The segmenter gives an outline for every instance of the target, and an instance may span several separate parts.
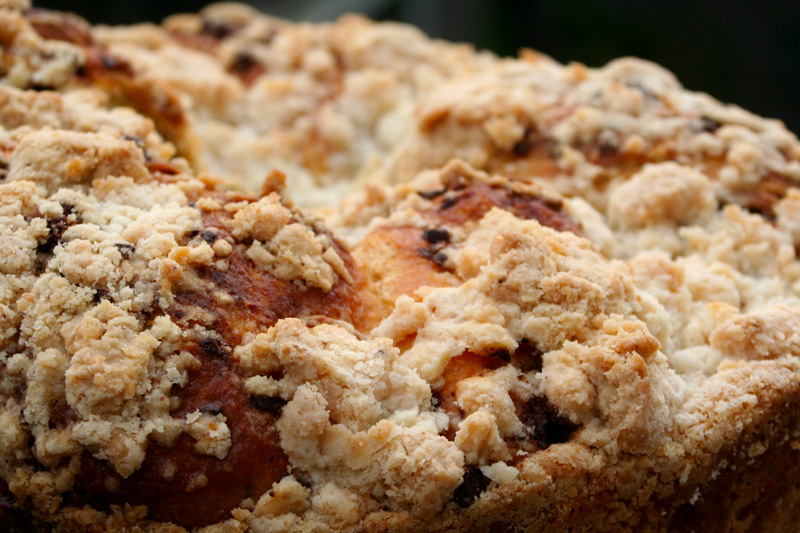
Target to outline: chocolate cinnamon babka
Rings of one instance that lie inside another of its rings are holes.
[[[558,63],[531,50],[511,59],[428,38],[414,28],[351,16],[319,25],[285,22],[237,4],[219,4],[154,25],[92,27],[77,15],[33,8],[23,0],[0,1],[0,522],[4,531],[641,531],[787,531],[800,522],[800,143],[783,125],[683,88],[670,73],[646,61],[626,57],[597,69]]]

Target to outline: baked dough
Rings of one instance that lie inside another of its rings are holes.
[[[295,24],[260,14],[240,4],[216,4],[195,15],[175,15],[160,26],[92,27],[76,16],[4,1],[0,5],[0,370],[0,521],[11,530],[100,531],[674,531],[791,530],[800,521],[800,261],[800,143],[782,125],[682,88],[670,73],[641,59],[619,59],[600,69],[560,64],[529,50],[510,60],[428,38],[410,27],[349,16],[325,25]]]

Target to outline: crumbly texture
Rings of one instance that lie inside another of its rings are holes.
[[[92,27],[77,16],[35,9],[20,1],[0,3],[0,523],[17,530],[178,532],[369,531],[711,531],[792,529],[800,516],[800,261],[800,142],[780,124],[684,89],[669,72],[639,59],[621,59],[599,69],[560,64],[529,50],[512,60],[429,39],[413,28],[350,16],[321,25],[289,23],[236,4],[219,4],[154,25]]]
[[[233,439],[242,433],[224,412],[211,410],[187,394],[176,394],[176,389],[185,388],[205,357],[220,356],[281,317],[255,310],[250,315],[250,323],[240,323],[228,308],[256,306],[236,292],[244,279],[261,285],[296,311],[292,316],[323,316],[357,322],[347,304],[325,306],[322,301],[357,292],[341,250],[313,217],[307,217],[277,192],[258,198],[216,189],[214,176],[194,178],[183,160],[157,161],[153,154],[175,154],[145,118],[122,109],[103,110],[104,100],[94,95],[25,92],[2,86],[4,106],[2,135],[7,162],[2,187],[3,267],[3,417],[5,421],[2,476],[17,502],[29,501],[38,512],[50,514],[59,508],[63,492],[88,484],[86,462],[90,457],[111,469],[106,484],[123,483],[146,466],[147,449],[153,446],[174,447],[183,434],[190,438],[194,453],[224,461],[234,450]],[[307,311],[301,308],[314,297],[321,302]],[[199,476],[193,484],[209,484]],[[80,114],[87,109],[97,120]]]
[[[257,188],[267,171],[277,167],[288,174],[290,194],[306,206],[331,205],[331,195],[339,197],[357,187],[412,127],[415,102],[448,79],[477,70],[495,60],[488,54],[476,54],[470,46],[431,41],[415,28],[397,24],[376,24],[357,16],[347,16],[332,24],[293,24],[261,14],[244,5],[220,4],[207,7],[197,15],[177,15],[166,20],[162,28],[146,25],[123,28],[101,28],[94,33],[113,55],[130,63],[142,78],[168,82],[190,98],[183,109],[203,141],[202,164],[215,171],[237,179],[250,188]]]

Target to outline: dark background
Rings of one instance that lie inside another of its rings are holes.
[[[401,20],[418,26],[430,35],[454,41],[469,42],[502,55],[515,55],[521,47],[529,47],[545,53],[562,62],[578,61],[591,66],[600,66],[617,57],[631,55],[655,61],[674,72],[686,88],[710,93],[722,101],[739,105],[758,114],[783,120],[792,131],[800,134],[800,2],[793,0],[697,0],[693,1],[553,0],[249,0],[251,4],[266,12],[291,19],[313,21],[330,20],[345,12],[360,12],[379,20]],[[123,24],[144,21],[158,22],[171,13],[195,11],[210,2],[201,0],[108,0],[104,2],[69,2],[53,0],[34,0],[34,5],[76,12],[93,23]]]

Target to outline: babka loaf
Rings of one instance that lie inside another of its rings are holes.
[[[270,532],[275,531],[794,531],[800,517],[800,142],[783,125],[683,88],[670,72],[646,61],[625,57],[598,69],[561,64],[531,50],[511,59],[428,38],[412,27],[348,16],[326,24],[288,23],[239,4],[215,4],[196,14],[172,16],[159,26],[93,27],[76,15],[34,8],[23,0],[0,1],[0,527],[6,531]]]

